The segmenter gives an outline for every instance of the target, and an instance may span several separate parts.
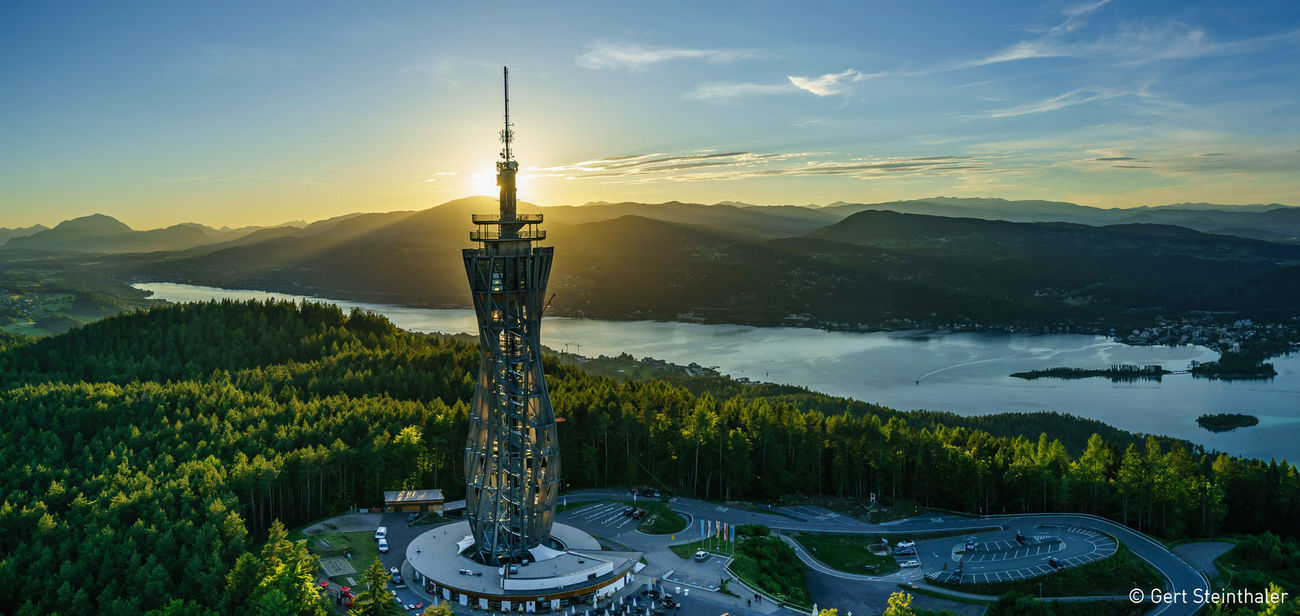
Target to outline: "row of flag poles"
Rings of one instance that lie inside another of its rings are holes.
[[[734,552],[735,530],[735,525],[720,521],[699,519],[701,539],[716,539],[719,544],[724,541],[730,543]],[[720,544],[715,547],[721,547]]]

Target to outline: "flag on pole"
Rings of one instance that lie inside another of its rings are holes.
[[[706,536],[705,527],[705,520],[700,518],[699,522],[700,526],[700,530],[701,536],[702,538]]]
[[[729,532],[730,530],[730,535],[729,540],[734,543],[735,539],[735,527],[734,525],[730,527]]]

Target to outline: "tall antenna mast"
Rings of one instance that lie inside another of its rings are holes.
[[[503,67],[504,93],[504,108],[505,112],[504,119],[504,128],[500,135],[505,147],[502,153],[504,161],[508,162],[512,160],[512,156],[510,148],[513,138],[513,132],[509,114],[508,77],[508,67]]]

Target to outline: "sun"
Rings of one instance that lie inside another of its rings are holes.
[[[470,175],[467,183],[472,195],[477,196],[483,196],[498,197],[500,192],[496,182],[496,174],[494,169],[491,171],[481,172]],[[522,173],[516,176],[516,186],[518,198],[522,200],[527,200],[532,183],[530,175]]]

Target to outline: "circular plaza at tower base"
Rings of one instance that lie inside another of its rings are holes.
[[[422,585],[430,595],[468,607],[496,612],[558,612],[572,606],[590,606],[612,595],[632,582],[634,572],[639,568],[640,552],[604,551],[593,536],[570,526],[554,523],[547,543],[529,551],[534,557],[525,564],[511,565],[509,570],[499,566],[483,564],[469,557],[474,550],[468,522],[457,522],[435,528],[416,537],[407,547],[406,558],[414,573],[413,582]]]

